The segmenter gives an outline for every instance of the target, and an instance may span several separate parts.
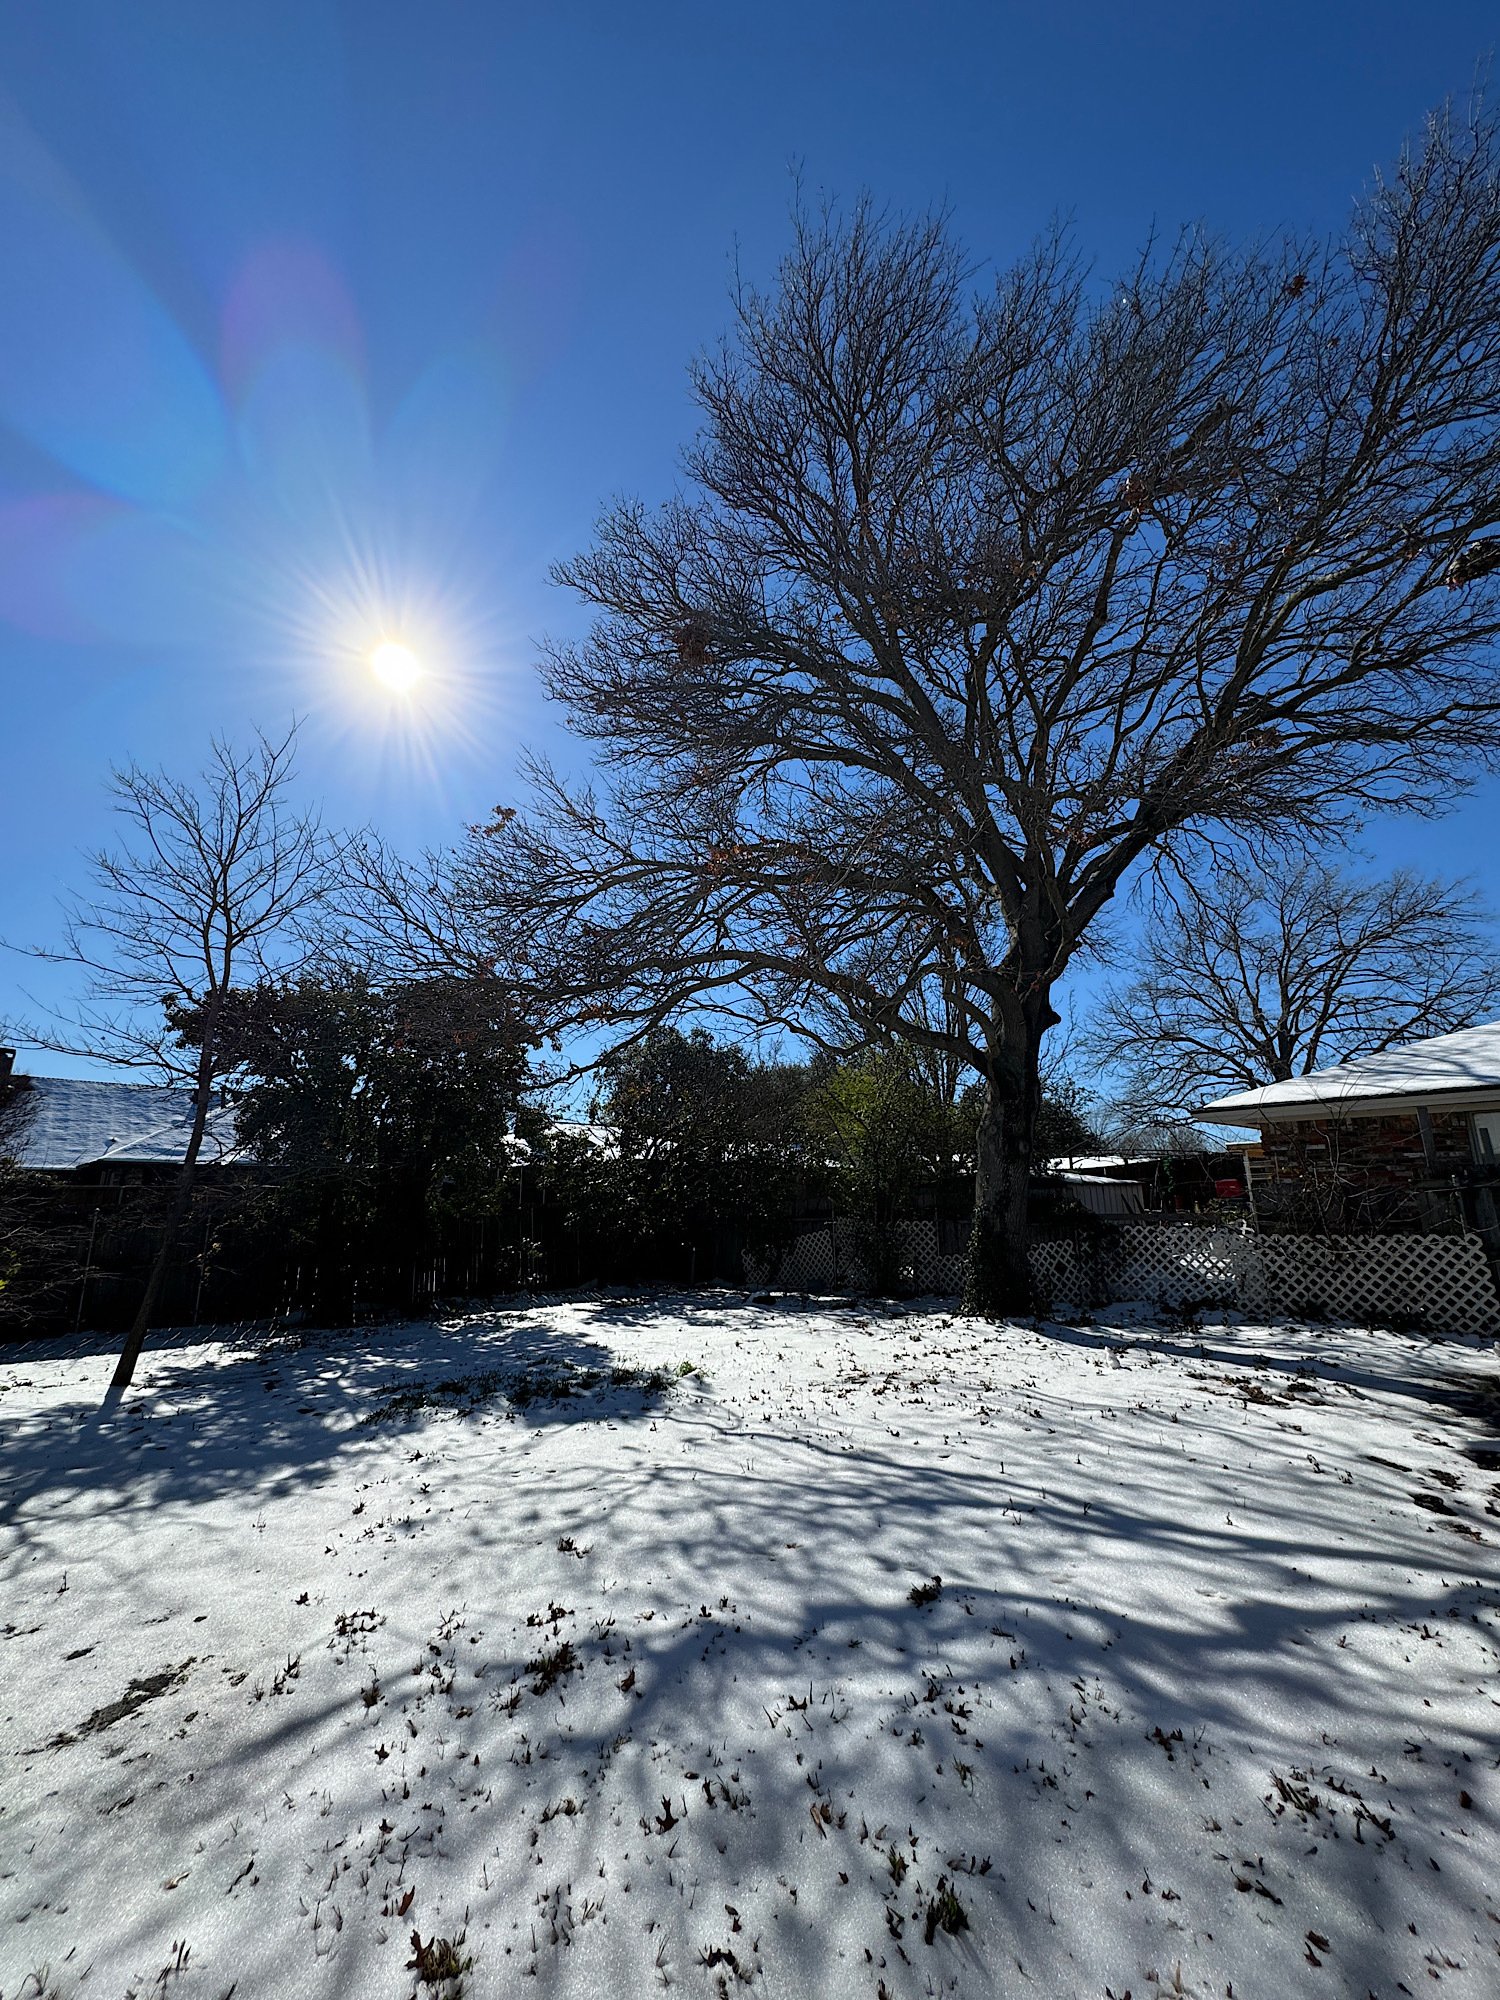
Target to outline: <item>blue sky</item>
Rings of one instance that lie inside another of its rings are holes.
[[[0,4],[0,246],[0,936],[46,944],[56,936],[56,895],[85,876],[79,852],[108,834],[103,778],[112,759],[195,769],[209,737],[305,717],[301,783],[335,821],[374,821],[399,843],[439,842],[510,795],[519,745],[567,751],[535,685],[537,637],[576,628],[578,611],[545,580],[549,563],[583,543],[600,503],[619,492],[665,495],[691,427],[684,363],[724,327],[731,256],[765,276],[785,242],[794,167],[812,191],[869,188],[899,207],[947,203],[975,255],[1003,263],[1060,211],[1105,268],[1128,256],[1149,227],[1203,218],[1230,234],[1336,226],[1373,168],[1445,93],[1465,93],[1497,34],[1493,4],[1007,5],[764,0],[757,6],[258,0]],[[1444,821],[1374,829],[1375,859],[1471,874],[1498,901],[1493,783]],[[415,705],[393,704],[371,687],[362,651],[392,626],[418,639],[436,667]],[[30,1012],[22,988],[55,999],[66,982],[1,955],[0,1020]]]

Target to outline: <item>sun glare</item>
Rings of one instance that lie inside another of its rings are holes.
[[[291,600],[287,652],[305,671],[301,697],[308,712],[321,712],[329,727],[347,739],[351,753],[374,760],[383,773],[402,773],[442,787],[450,770],[490,743],[499,713],[512,697],[511,656],[522,642],[453,582],[439,586],[420,569],[414,574],[391,557],[379,558],[351,542],[344,562],[299,571],[300,594]]]
[[[421,676],[422,666],[417,654],[408,646],[396,640],[386,640],[377,645],[369,656],[370,668],[376,678],[391,691],[404,694],[410,691]]]

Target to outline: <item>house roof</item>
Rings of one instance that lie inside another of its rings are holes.
[[[1305,1076],[1224,1097],[1202,1108],[1196,1116],[1211,1123],[1245,1126],[1340,1112],[1346,1115],[1373,1115],[1432,1107],[1460,1109],[1500,1106],[1500,1021],[1408,1044],[1370,1057],[1316,1071]]]
[[[549,1135],[583,1140],[600,1153],[611,1156],[618,1152],[618,1129],[612,1125],[564,1119],[553,1119],[544,1128]]]
[[[14,1150],[20,1166],[57,1172],[97,1163],[173,1164],[185,1157],[192,1117],[192,1093],[186,1088],[78,1078],[34,1077],[24,1079],[21,1121]],[[226,1160],[236,1153],[233,1109],[218,1105],[210,1114],[200,1158],[207,1164]]]

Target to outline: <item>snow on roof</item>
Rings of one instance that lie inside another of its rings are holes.
[[[612,1155],[618,1150],[618,1132],[614,1126],[566,1119],[554,1119],[549,1122],[545,1129],[548,1135],[578,1139],[582,1140],[601,1153]]]
[[[1093,1156],[1060,1156],[1047,1160],[1044,1170],[1050,1173],[1078,1172],[1083,1173],[1096,1173],[1105,1169],[1138,1166],[1147,1166],[1156,1164],[1151,1156],[1125,1156],[1116,1154]]]
[[[21,1166],[57,1172],[99,1162],[166,1164],[180,1162],[185,1154],[191,1123],[191,1093],[187,1088],[78,1078],[29,1077],[20,1098],[21,1120],[15,1152]],[[200,1157],[206,1164],[226,1159],[235,1152],[234,1116],[230,1107],[220,1106],[211,1111]]]
[[[1372,1111],[1407,1109],[1440,1100],[1451,1103],[1500,1102],[1500,1021],[1415,1042],[1376,1055],[1214,1101],[1196,1115],[1209,1122],[1242,1126],[1283,1117],[1309,1116],[1326,1107],[1353,1113],[1367,1106]]]

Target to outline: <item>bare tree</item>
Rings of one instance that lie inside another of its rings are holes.
[[[338,890],[330,904],[325,930],[337,960],[383,981],[446,976],[486,979],[520,962],[514,926],[505,927],[491,903],[492,881],[477,882],[442,852],[423,852],[413,859],[394,850],[370,829],[364,829],[343,848]],[[515,816],[502,808],[486,827],[473,829],[475,840],[500,830]]]
[[[1259,1087],[1417,1039],[1467,1027],[1493,1009],[1500,994],[1500,966],[1487,916],[1468,888],[1399,871],[1380,880],[1358,879],[1312,858],[1266,874],[1240,857],[1178,888],[1145,930],[1134,978],[1107,993],[1087,1039],[1096,1056],[1129,1070],[1128,1100],[1155,1112],[1189,1116],[1212,1096]]]
[[[943,219],[893,223],[869,207],[799,221],[774,291],[738,290],[733,337],[692,371],[702,423],[683,494],[656,512],[625,502],[603,517],[594,547],[556,572],[599,614],[588,639],[549,651],[548,685],[600,751],[600,790],[578,789],[539,765],[535,808],[474,838],[468,857],[501,935],[552,999],[554,1021],[605,1020],[625,1033],[689,1007],[793,1025],[832,1008],[861,1039],[906,1039],[955,1058],[984,1081],[968,1306],[1010,1312],[1029,1301],[1027,1199],[1043,1044],[1058,982],[1131,872],[1223,826],[1263,843],[1294,843],[1381,806],[1421,810],[1495,758],[1500,729],[1500,310],[1500,204],[1493,119],[1437,116],[1334,241],[1235,251],[1193,234],[1103,286],[1052,239],[978,294]]]
[[[85,969],[92,979],[88,1001],[56,1030],[30,1030],[27,1038],[42,1046],[129,1066],[190,1090],[190,1116],[185,1149],[142,1298],[120,1356],[106,1401],[115,1401],[130,1383],[157,1305],[173,1248],[187,1214],[211,1111],[232,1063],[218,1035],[224,1004],[232,989],[293,965],[305,953],[304,923],[328,890],[337,852],[311,813],[292,810],[287,795],[293,772],[294,729],[275,742],[261,736],[244,752],[217,738],[196,785],[132,764],[112,774],[114,805],[127,830],[123,845],[91,856],[94,895],[67,908],[63,947],[37,956]]]

